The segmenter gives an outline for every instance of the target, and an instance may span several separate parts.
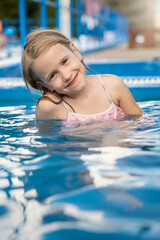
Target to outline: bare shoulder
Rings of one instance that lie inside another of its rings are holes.
[[[102,75],[102,78],[106,87],[107,88],[112,99],[115,104],[119,106],[126,115],[138,116],[138,117],[142,115],[142,111],[137,104],[134,99],[131,93],[128,88],[120,77],[113,75]]]
[[[127,89],[127,88],[122,79],[119,77],[115,75],[107,74],[103,74],[105,75],[101,75],[101,76],[106,87],[107,88],[112,99],[115,104],[119,105],[120,94],[124,91],[128,90]]]
[[[36,118],[42,120],[46,119],[50,119],[57,118],[56,113],[58,109],[58,108],[57,104],[55,104],[50,101],[46,99],[42,99],[44,100],[40,100],[37,105],[35,111]]]
[[[124,87],[125,85],[122,79],[119,77],[115,75],[107,74],[103,74],[105,75],[101,75],[105,84],[108,86],[115,88],[115,89],[120,87]]]

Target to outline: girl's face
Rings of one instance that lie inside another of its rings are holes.
[[[46,79],[56,92],[67,95],[67,96],[72,97],[76,96],[83,88],[85,85],[86,77],[85,68],[81,61],[82,58],[80,54],[73,44],[71,42],[70,46],[72,50],[72,51],[67,48],[61,44],[57,44],[53,46],[46,52],[42,54],[36,59],[34,60],[33,65],[33,70]]]

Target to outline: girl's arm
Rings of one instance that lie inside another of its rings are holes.
[[[112,75],[103,75],[104,77],[105,82],[106,86],[108,89],[112,99],[115,104],[119,106],[126,115],[135,116],[139,117],[142,115],[142,111],[138,105],[135,101],[131,93],[125,84],[119,77]]]
[[[47,100],[41,100],[37,105],[35,111],[36,118],[40,120],[44,120],[57,118],[56,114],[56,110],[55,112],[56,108],[55,109],[56,105],[51,102]]]
[[[58,104],[54,104],[54,103],[46,99],[39,101],[36,107],[35,112],[36,118],[40,120],[55,119],[63,120],[67,119],[68,114],[66,109],[64,107],[62,103]]]

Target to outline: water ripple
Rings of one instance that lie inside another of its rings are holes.
[[[66,129],[61,121],[35,121],[34,116],[34,106],[26,105],[0,107],[0,142],[0,203],[1,233],[4,239],[93,239],[148,239],[155,240],[159,239],[160,233],[159,227],[160,215],[160,189],[159,185],[160,177],[160,102],[156,101],[140,102],[140,104],[145,113],[140,119],[128,118],[124,121],[89,125],[72,129]]]

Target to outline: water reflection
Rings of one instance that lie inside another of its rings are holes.
[[[115,238],[140,239],[147,235],[152,239],[156,239],[156,234],[159,234],[159,185],[160,176],[159,172],[160,162],[159,148],[160,144],[160,127],[159,123],[160,111],[158,111],[159,102],[145,102],[141,104],[147,114],[140,119],[125,119],[125,121],[90,125],[73,129],[64,128],[63,123],[58,121],[35,121],[33,109],[24,105],[7,108],[0,108],[1,121],[0,128],[1,153],[0,158],[0,204],[1,232],[5,239],[23,239],[24,234],[29,239],[76,239],[84,238],[97,239]]]

